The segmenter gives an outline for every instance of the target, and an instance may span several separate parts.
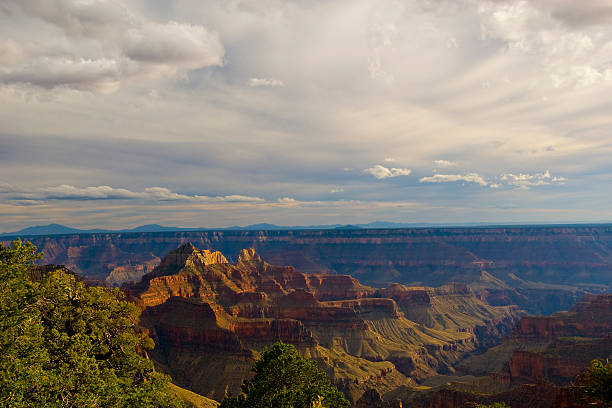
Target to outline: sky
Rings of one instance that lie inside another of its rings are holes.
[[[84,228],[124,228],[151,223],[189,227],[218,227],[266,222],[284,225],[367,223],[373,221],[452,223],[465,222],[593,222],[612,221],[612,0],[300,0],[288,1],[266,0],[0,0],[0,231],[12,231],[28,226],[55,223]]]

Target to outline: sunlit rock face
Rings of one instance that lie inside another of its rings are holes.
[[[45,254],[44,263],[62,264],[83,275],[113,284],[139,279],[154,268],[167,253],[188,242],[199,248],[211,251],[206,262],[213,262],[217,250],[230,257],[231,262],[249,260],[256,253],[239,253],[246,248],[254,248],[259,255],[272,264],[293,266],[301,272],[349,275],[370,286],[385,287],[395,282],[411,286],[438,286],[453,282],[468,283],[480,298],[491,305],[516,304],[532,314],[550,314],[558,310],[567,310],[588,291],[603,291],[609,288],[612,268],[612,226],[578,226],[571,227],[453,228],[395,229],[387,230],[320,230],[272,231],[218,231],[64,235],[44,237],[29,237]]]
[[[140,282],[123,285],[124,292],[144,309],[143,320],[158,345],[150,355],[160,368],[170,373],[179,384],[207,396],[222,398],[226,390],[237,392],[242,381],[246,378],[258,350],[280,340],[296,345],[305,355],[315,360],[350,398],[356,401],[364,391],[374,386],[382,392],[415,382],[439,372],[452,372],[454,362],[488,342],[498,342],[512,328],[518,317],[518,309],[512,306],[490,306],[483,302],[465,285],[451,285],[439,288],[394,285],[386,289],[372,288],[347,275],[305,274],[292,267],[269,265],[252,248],[240,250],[233,264],[219,253],[196,249],[194,245],[187,243],[167,254],[156,269],[144,276]]]

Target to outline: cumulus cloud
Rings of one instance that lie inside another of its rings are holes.
[[[10,37],[0,40],[0,83],[11,84],[20,84],[47,89],[64,88],[104,93],[111,93],[118,89],[122,81],[140,76],[175,75],[192,69],[223,65],[224,49],[217,34],[211,32],[201,25],[194,25],[171,21],[163,23],[153,21],[129,8],[125,4],[113,1],[50,0],[42,2],[33,0],[8,0],[6,10],[13,18],[21,20],[24,24],[15,26],[10,32]]]
[[[334,188],[329,191],[332,193],[339,193],[344,192],[344,189],[342,188]]]
[[[555,184],[562,184],[568,180],[564,177],[552,176],[548,170],[546,172],[533,174],[523,173],[516,174],[508,173],[502,175],[501,179],[507,182],[507,184],[522,189],[528,189],[531,187],[541,186]]]
[[[382,161],[385,162],[395,162],[396,160],[396,159],[391,157],[387,157]]]
[[[363,170],[363,173],[369,174],[373,176],[377,179],[381,179],[390,178],[401,176],[407,176],[411,174],[411,169],[405,168],[387,168],[381,165],[375,165],[375,166]]]
[[[451,167],[456,165],[456,163],[451,161],[443,160],[434,160],[434,162],[433,162],[436,167]]]
[[[425,183],[444,183],[461,181],[466,182],[475,183],[485,187],[490,184],[485,180],[479,174],[475,173],[469,173],[464,175],[458,174],[435,174],[431,176],[421,178],[418,182]]]
[[[271,78],[250,78],[248,84],[249,82],[249,86],[254,87],[283,87],[284,85],[283,81],[277,79]]]
[[[300,201],[293,199],[295,198],[287,197],[282,197],[277,200],[278,203],[285,204],[298,204],[299,202]]]

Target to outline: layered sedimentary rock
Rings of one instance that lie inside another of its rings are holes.
[[[302,272],[322,272],[351,275],[367,285],[381,287],[397,282],[414,286],[418,285],[437,286],[451,282],[471,283],[482,299],[493,305],[517,304],[529,312],[549,314],[557,310],[566,310],[584,294],[584,284],[590,285],[590,290],[597,289],[597,285],[609,286],[612,267],[612,226],[576,226],[570,227],[454,228],[434,228],[378,230],[229,231],[63,235],[46,237],[29,237],[45,254],[44,262],[62,264],[81,274],[115,283],[125,280],[137,280],[140,274],[149,273],[151,263],[157,263],[166,253],[187,242],[192,242],[200,248],[219,250],[226,254],[237,254],[241,248],[253,247],[269,262],[281,265],[292,265]]]
[[[481,374],[489,368],[490,375],[479,377],[468,375],[438,376],[427,379],[419,388],[403,386],[382,394],[369,390],[358,402],[361,408],[382,408],[397,405],[398,400],[405,406],[417,408],[451,408],[503,402],[514,408],[579,408],[604,407],[602,403],[587,396],[585,392],[583,372],[593,358],[604,359],[612,356],[612,295],[587,295],[568,312],[560,312],[548,317],[524,316],[500,346],[492,348],[482,355],[470,357],[458,366],[468,373]],[[419,302],[428,303],[422,295]]]
[[[459,370],[469,374],[481,375],[489,373],[486,377],[469,376],[448,378],[442,385],[436,384],[429,390],[420,393],[411,388],[399,388],[385,395],[383,400],[388,401],[400,398],[411,407],[448,407],[471,403],[488,403],[501,400],[514,408],[549,407],[592,407],[601,405],[586,396],[581,386],[582,374],[592,359],[606,359],[612,357],[612,295],[587,295],[569,311],[556,313],[547,317],[524,316],[504,342],[481,355],[471,357],[460,363]]]
[[[602,294],[600,295],[587,295],[567,312],[559,312],[547,317],[529,316],[522,317],[512,332],[502,344],[489,350],[483,355],[472,357],[461,363],[461,368],[470,373],[481,375],[494,372],[500,382],[528,382],[547,381],[562,385],[570,382],[595,358],[606,358],[612,354],[612,295]]]
[[[159,366],[170,373],[178,384],[206,396],[222,398],[226,390],[237,392],[240,384],[247,376],[258,350],[279,340],[294,344],[307,356],[316,360],[338,386],[356,401],[366,389],[376,387],[381,393],[420,380],[437,372],[453,372],[452,364],[464,355],[481,347],[485,341],[498,340],[511,329],[517,317],[516,307],[492,307],[479,300],[466,285],[453,285],[441,288],[394,286],[381,290],[366,286],[348,275],[304,274],[291,267],[269,265],[252,249],[241,249],[233,264],[219,253],[199,250],[190,244],[185,244],[165,257],[157,268],[142,278],[141,282],[123,286],[126,293],[144,309],[143,318],[158,346],[151,355]]]

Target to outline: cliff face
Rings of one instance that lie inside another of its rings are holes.
[[[144,309],[143,320],[158,345],[150,356],[181,385],[208,397],[222,398],[226,388],[235,393],[246,376],[258,350],[280,339],[295,345],[306,355],[314,359],[351,398],[356,399],[368,388],[373,386],[384,391],[422,379],[439,371],[448,372],[459,358],[481,346],[485,337],[490,341],[499,341],[511,328],[518,316],[514,307],[493,307],[481,302],[466,285],[453,285],[441,288],[394,286],[379,290],[360,284],[356,279],[346,275],[304,274],[291,267],[275,266],[265,263],[253,249],[240,251],[234,264],[218,252],[200,251],[188,243],[167,254],[156,269],[144,276],[141,282],[124,285],[125,293]],[[407,312],[415,315],[408,319]]]
[[[606,358],[612,355],[612,294],[587,295],[567,312],[559,312],[547,317],[526,316],[522,317],[512,332],[502,344],[479,356],[472,357],[461,363],[461,369],[470,373],[482,375],[488,372],[497,371],[496,377],[500,382],[515,383],[546,381],[562,385],[568,384],[595,358]],[[505,361],[505,365],[499,365]]]
[[[200,248],[219,250],[226,254],[237,254],[241,249],[251,247],[272,264],[292,265],[302,272],[344,274],[352,276],[369,285],[382,287],[394,282],[415,285],[439,286],[449,282],[478,283],[478,295],[492,305],[517,304],[528,311],[548,313],[567,308],[585,293],[579,285],[610,285],[609,273],[612,269],[612,226],[577,227],[475,228],[440,228],[377,230],[243,231],[220,231],[70,235],[43,237],[27,237],[45,253],[44,263],[62,264],[81,274],[112,283],[138,278],[151,270],[151,263],[157,263],[166,253],[189,241]],[[481,278],[483,270],[499,281]]]
[[[514,351],[504,370],[507,380],[512,382],[547,381],[559,384],[568,384],[595,358],[607,358],[612,355],[612,295],[587,295],[568,312],[559,312],[547,317],[523,317],[507,340],[510,345],[517,345],[522,349]]]

